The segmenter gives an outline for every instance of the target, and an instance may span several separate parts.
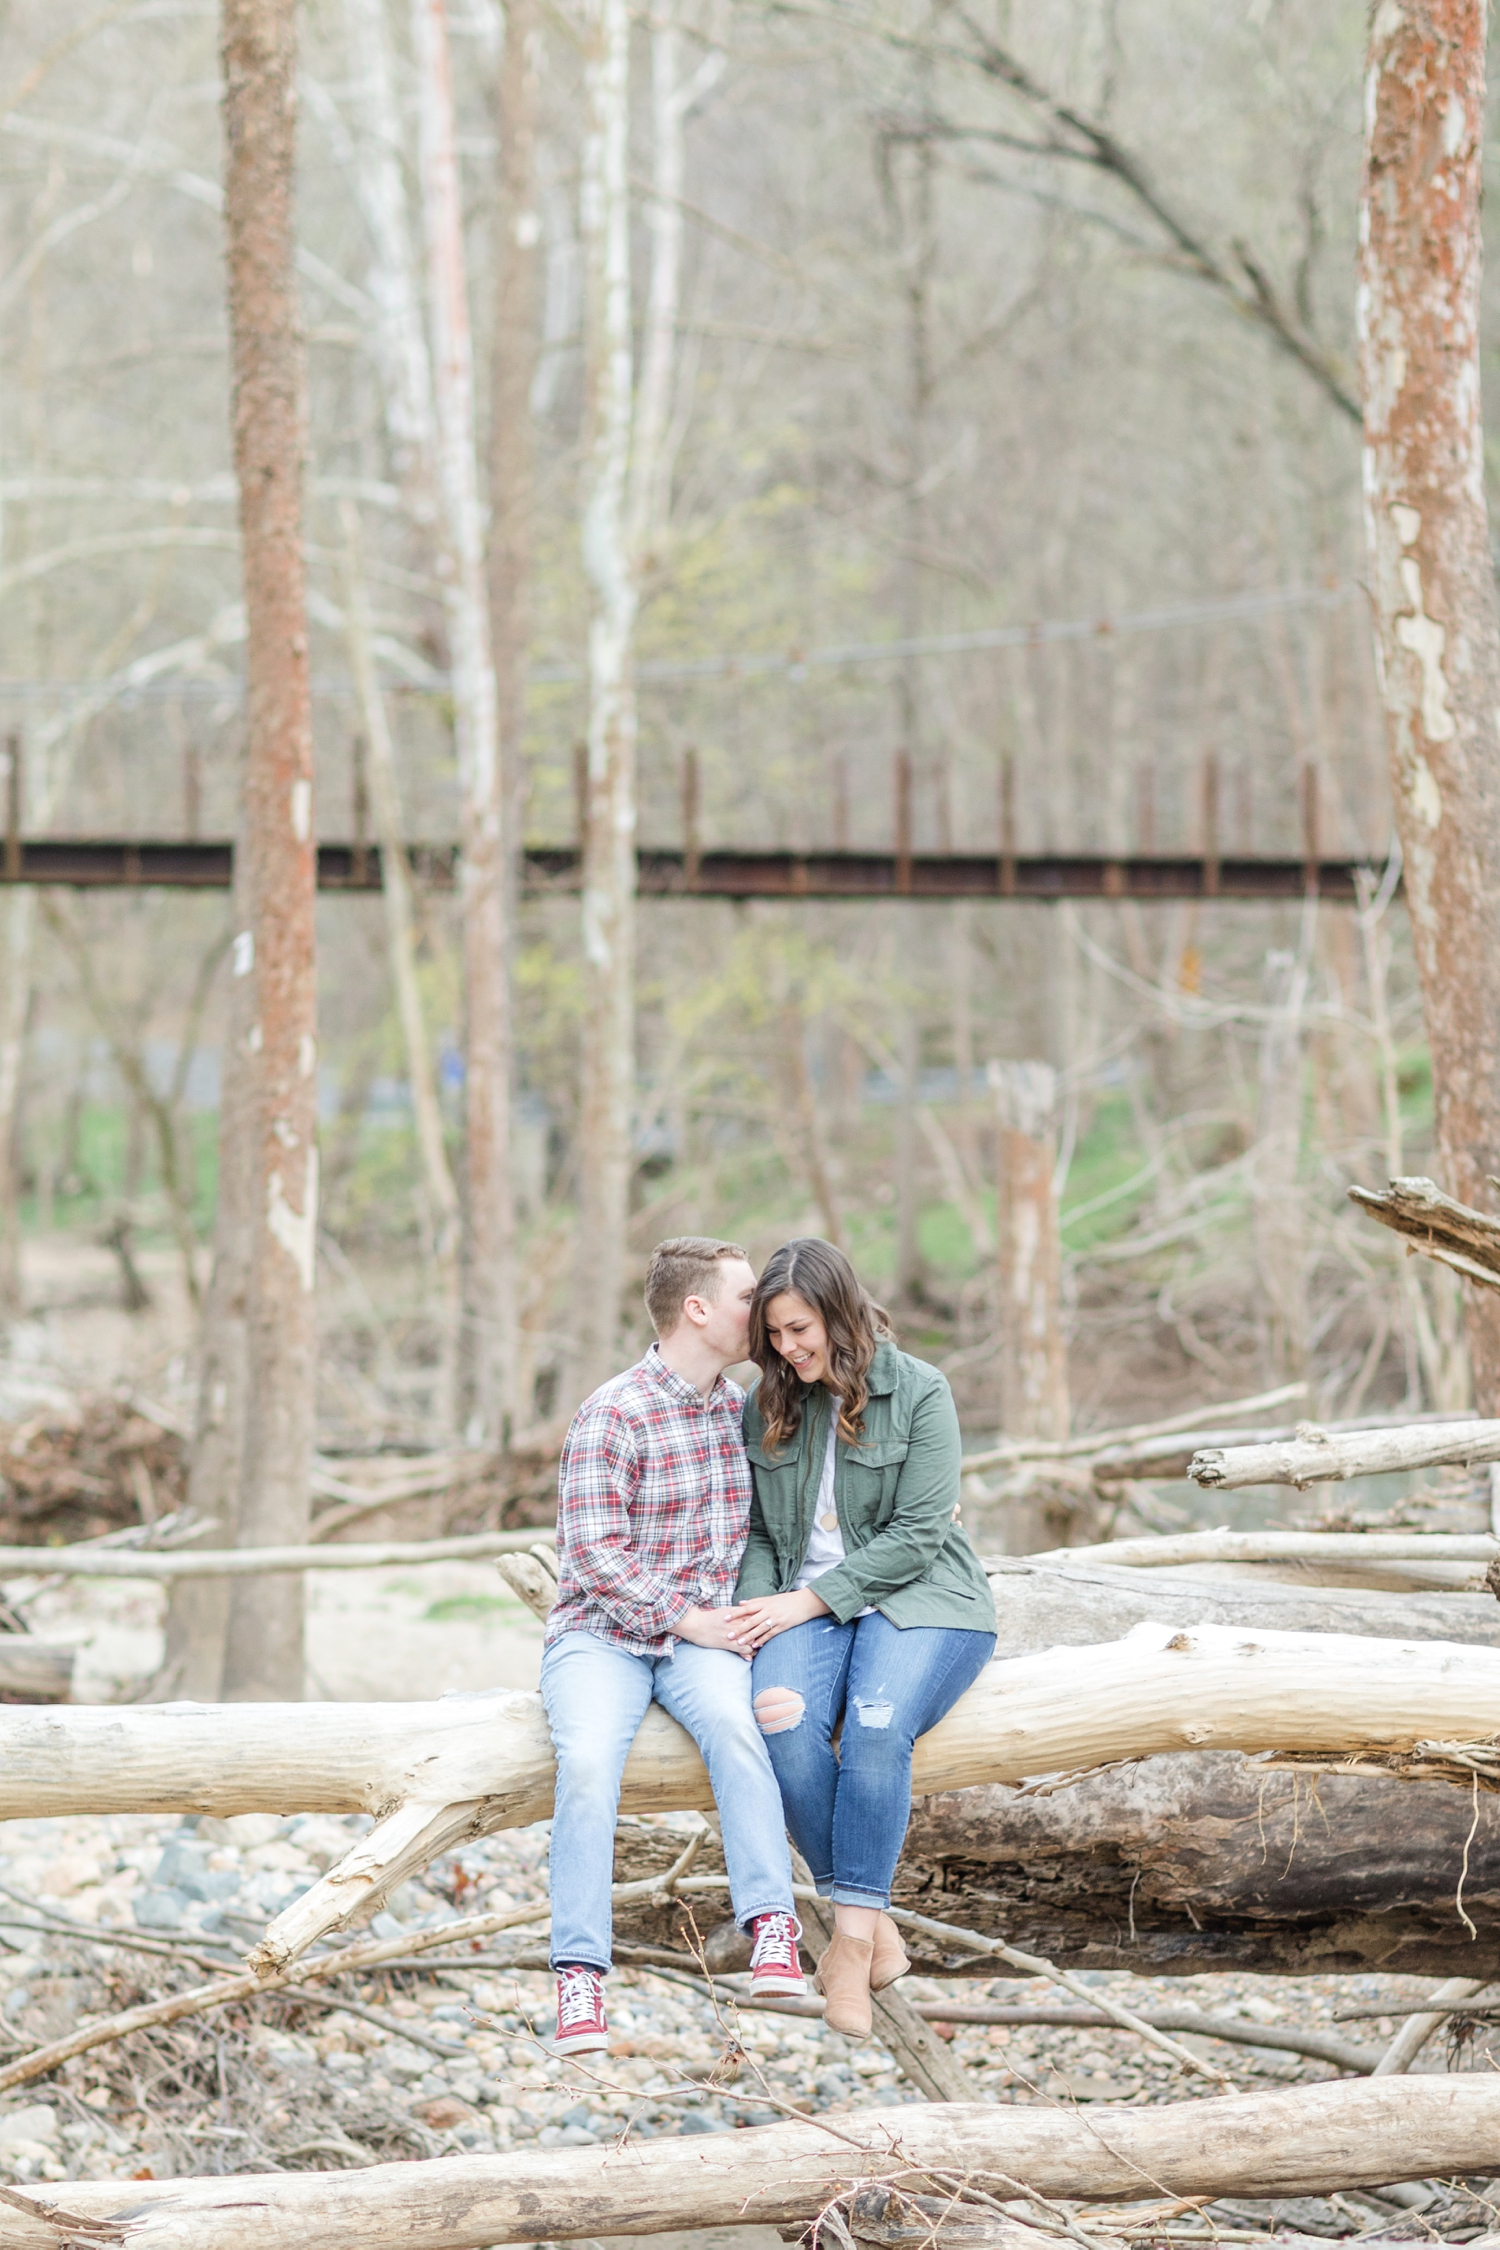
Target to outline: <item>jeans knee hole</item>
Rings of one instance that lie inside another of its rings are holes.
[[[801,1724],[805,1709],[804,1699],[789,1688],[772,1688],[761,1691],[752,1702],[757,1722],[763,1734],[769,1735],[792,1730]]]
[[[856,1696],[852,1699],[861,1726],[874,1729],[884,1729],[889,1728],[893,1714],[893,1704],[886,1700],[865,1700]]]

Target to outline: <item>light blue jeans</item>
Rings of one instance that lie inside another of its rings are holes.
[[[753,1672],[754,1696],[781,1690],[784,1708],[761,1716],[789,1827],[821,1894],[839,1904],[884,1909],[909,1821],[914,1740],[934,1727],[985,1668],[995,1650],[996,1634],[972,1629],[896,1628],[879,1611],[846,1623],[822,1615],[773,1637],[755,1654]],[[842,1721],[838,1753],[832,1739]]]
[[[613,1852],[619,1794],[626,1757],[650,1702],[657,1701],[694,1737],[706,1763],[719,1812],[733,1915],[742,1928],[767,1911],[792,1911],[792,1877],[780,1793],[751,1705],[751,1666],[735,1654],[677,1641],[673,1657],[638,1657],[579,1630],[546,1646],[541,1667],[541,1691],[558,1763],[550,1858],[552,1964],[580,1963],[606,1972],[611,1965]]]

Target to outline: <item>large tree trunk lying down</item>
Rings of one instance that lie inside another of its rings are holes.
[[[165,1706],[0,1714],[0,1818],[84,1812],[376,1811],[383,1817],[350,1853],[271,1923],[250,1961],[270,1974],[327,1932],[369,1910],[395,1883],[468,1836],[545,1817],[552,1807],[553,1756],[536,1695],[451,1696],[433,1705]],[[1119,1643],[996,1661],[917,1748],[913,1787],[922,1794],[1072,1771],[1168,1752],[1209,1748],[1330,1754],[1408,1751],[1421,1741],[1485,1742],[1500,1729],[1500,1652],[1468,1646],[1146,1624]],[[655,1705],[643,1721],[627,1763],[620,1809],[628,1813],[710,1806],[707,1776],[691,1739]]]
[[[70,1698],[77,1650],[26,1634],[0,1634],[0,1703],[54,1703]]]
[[[604,2148],[386,2164],[355,2172],[251,2175],[165,2181],[95,2181],[8,2190],[0,2214],[0,2250],[74,2250],[126,2240],[132,2250],[373,2250],[481,2250],[488,2245],[806,2220],[868,2181],[926,2189],[949,2182],[1010,2200],[1019,2181],[1044,2196],[1097,2201],[1336,2192],[1437,2175],[1492,2173],[1500,2159],[1500,2080],[1479,2075],[1375,2079],[1135,2108],[1097,2105],[1087,2116],[1061,2108],[942,2103],[858,2111],[839,2117],[837,2136],[812,2121]]]
[[[1435,1782],[1288,1771],[1234,1752],[1152,1758],[1039,1797],[994,1785],[918,1797],[895,1880],[894,1903],[924,1916],[976,1930],[1075,1969],[1129,1970],[1145,1977],[1242,1970],[1277,1975],[1372,1973],[1500,1978],[1500,1798]],[[727,1896],[688,1887],[683,1898],[658,1904],[646,1895],[616,1908],[616,1937],[628,1943],[681,1948],[698,1933],[716,1970],[746,1966],[749,1948],[730,1918]],[[615,1872],[620,1883],[661,1876],[682,1845],[672,1830],[623,1821],[616,1837]],[[907,1929],[904,1939],[918,1970],[928,1975],[991,1977],[995,1962]],[[706,1839],[693,1866],[693,1879],[723,1874],[718,1840]],[[1454,1906],[1468,1844],[1462,1900],[1479,1933],[1472,1939]]]
[[[1079,1558],[989,1557],[985,1560],[997,1606],[998,1656],[1013,1656],[1120,1639],[1145,1623],[1350,1635],[1402,1641],[1440,1641],[1500,1647],[1500,1605],[1489,1593],[1395,1593],[1289,1583],[1259,1576],[1250,1566],[1212,1565],[1161,1569],[1123,1568],[1092,1559],[1108,1549],[1078,1550]],[[1292,1575],[1295,1564],[1268,1566]]]

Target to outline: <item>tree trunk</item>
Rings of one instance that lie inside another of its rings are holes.
[[[503,858],[504,974],[509,979],[517,932],[520,856],[526,793],[524,749],[534,561],[534,433],[531,404],[540,347],[539,221],[536,209],[535,146],[541,28],[536,0],[511,0],[505,11],[504,41],[497,94],[499,156],[494,241],[495,273],[490,395],[488,597],[499,728]],[[508,1374],[510,1410],[522,1423],[529,1419],[533,1403],[518,1360]]]
[[[188,1507],[219,1525],[218,1545],[236,1538],[247,1413],[248,1309],[254,1218],[255,1138],[254,1061],[249,1042],[254,1019],[253,948],[243,840],[236,850],[236,937],[231,956],[231,983],[221,1053],[218,1134],[218,1167],[213,1262],[199,1330],[198,1393],[187,1489]],[[162,1667],[152,1690],[155,1700],[217,1701],[223,1692],[231,1582],[221,1578],[174,1582],[168,1599]]]
[[[533,2241],[543,2218],[553,2239],[809,2221],[861,2184],[899,2177],[957,2195],[970,2188],[1006,2201],[1023,2181],[1031,2194],[1093,2200],[1325,2194],[1416,2178],[1491,2171],[1500,2127],[1500,2082],[1479,2073],[1460,2078],[1368,2079],[1141,2107],[1111,2106],[1086,2117],[1073,2108],[978,2103],[860,2109],[840,2118],[836,2135],[809,2119],[722,2135],[710,2154],[691,2136],[585,2150],[531,2150],[487,2158],[454,2153],[439,2164],[387,2164],[354,2171],[151,2181],[100,2181],[8,2190],[3,2250],[56,2250],[78,2239],[80,2222],[103,2236],[127,2232],[133,2250],[170,2250],[190,2238],[196,2250],[319,2250],[336,2241],[366,2250],[480,2250],[483,2245]]]
[[[447,1158],[438,1090],[416,970],[415,916],[411,868],[406,854],[395,753],[386,706],[375,669],[368,598],[361,557],[358,515],[352,503],[344,502],[342,511],[346,541],[345,623],[350,665],[368,747],[372,802],[381,857],[382,890],[388,954],[406,1054],[422,1176],[428,1235],[440,1274],[451,1272],[457,1247],[454,1236],[458,1215],[458,1197]]]
[[[1061,1330],[1059,1226],[1053,1179],[1055,1160],[1052,1135],[1055,1078],[1044,1064],[998,1064],[994,1066],[1000,1145],[999,1212],[1002,1351],[1002,1426],[1007,1435],[1065,1440],[1070,1432],[1065,1344]]]
[[[1378,671],[1386,714],[1395,813],[1433,1067],[1437,1140],[1445,1188],[1465,1204],[1493,1202],[1488,1178],[1500,1170],[1500,778],[1493,734],[1500,702],[1500,629],[1484,491],[1479,332],[1481,159],[1484,127],[1486,11],[1480,0],[1413,0],[1374,10],[1368,62],[1359,303],[1367,530]],[[1467,1318],[1475,1397],[1482,1412],[1500,1411],[1500,1299],[1470,1291]]]
[[[8,902],[6,916],[5,974],[0,992],[0,1314],[14,1319],[23,1309],[20,1245],[20,1185],[18,1161],[18,1123],[26,1032],[31,1003],[37,896],[29,887],[16,886]]]
[[[364,94],[368,129],[356,140],[356,190],[372,243],[367,289],[378,310],[373,339],[384,392],[386,423],[396,472],[412,499],[419,520],[431,521],[435,500],[437,442],[431,365],[425,333],[402,160],[403,138],[385,0],[342,0],[350,68]]]
[[[1060,1234],[1053,1136],[1055,1073],[1043,1063],[991,1063],[997,1105],[997,1212],[1001,1430],[1006,1436],[1066,1440],[1070,1423],[1066,1347],[1062,1331]],[[1098,1536],[1100,1508],[1076,1479],[1051,1479],[1040,1473],[1026,1479],[1024,1493],[1004,1504],[1003,1535],[1006,1547],[1017,1554],[1046,1548],[1075,1531],[1080,1541]]]
[[[514,1196],[511,1164],[511,1038],[507,920],[506,805],[489,622],[475,432],[473,373],[451,71],[445,0],[414,0],[413,21],[421,126],[422,199],[432,325],[440,491],[448,551],[447,614],[462,807],[460,898],[463,921],[466,1010],[466,1236],[463,1265],[466,1392],[481,1435],[503,1442],[510,1417],[515,1351]]]
[[[247,927],[253,947],[251,1248],[247,1330],[247,1411],[238,1525],[241,1544],[268,1545],[306,1539],[316,1394],[315,1284],[318,1200],[315,885],[312,743],[302,529],[304,364],[295,287],[296,14],[293,0],[223,0],[222,28],[227,150],[225,196],[234,422],[247,631],[247,752],[244,820]],[[304,1691],[304,1580],[291,1575],[242,1581],[231,1595],[225,1666],[225,1695],[295,1701]]]
[[[592,602],[588,647],[589,705],[582,909],[584,1018],[579,1134],[579,1214],[576,1328],[579,1362],[573,1388],[584,1395],[615,1370],[625,1269],[634,1097],[634,934],[636,875],[636,714],[632,645],[638,597],[626,519],[633,415],[628,173],[630,21],[626,0],[588,0],[585,47],[588,122],[584,154],[583,218],[588,340],[588,490],[582,530],[583,556]]]

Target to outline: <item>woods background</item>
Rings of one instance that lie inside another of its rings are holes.
[[[764,1252],[798,1230],[843,1240],[915,1349],[948,1369],[972,1434],[1001,1418],[993,1059],[1050,1064],[1073,1421],[1083,1428],[1305,1376],[1318,1415],[1469,1403],[1456,1290],[1347,1209],[1347,1182],[1430,1168],[1431,1082],[1395,869],[1359,510],[1353,328],[1363,10],[1082,5],[976,14],[680,4],[633,26],[613,6],[452,10],[450,143],[429,10],[322,0],[301,12],[294,227],[306,380],[307,645],[317,838],[466,848],[458,893],[415,853],[408,896],[323,895],[317,906],[319,1437],[350,1448],[533,1439],[643,1340],[637,1281],[656,1238],[706,1228]],[[245,632],[231,450],[217,10],[153,0],[103,10],[12,7],[5,22],[1,691],[22,835],[233,838],[241,820]],[[0,913],[0,1113],[8,1311],[34,1324],[84,1283],[58,1250],[108,1238],[159,1303],[158,1380],[193,1398],[191,1301],[207,1295],[245,912],[220,893],[12,890]],[[631,831],[646,846],[907,849],[1361,858],[1366,905],[631,901]],[[520,895],[519,844],[587,844],[587,897]],[[1018,647],[930,645],[1037,622]],[[475,1093],[500,1086],[510,1111],[475,1123]]]

